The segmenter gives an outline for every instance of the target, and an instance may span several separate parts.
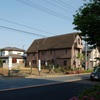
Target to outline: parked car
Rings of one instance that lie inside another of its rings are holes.
[[[96,67],[96,69],[95,67],[93,71],[90,75],[90,79],[93,80],[100,80],[100,67]]]

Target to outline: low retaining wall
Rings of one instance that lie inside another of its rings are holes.
[[[0,74],[2,74],[3,70],[3,68],[0,68]]]
[[[2,73],[4,76],[8,76],[9,70],[7,66],[6,66],[4,67],[3,68]]]
[[[25,66],[25,64],[16,63],[12,63],[12,68],[18,68],[19,67],[24,68]],[[3,67],[9,67],[9,64],[7,63],[3,63]]]
[[[9,72],[9,64],[7,63],[3,63],[3,67],[1,68],[0,69],[0,74],[3,74],[4,76],[8,76]],[[12,69],[16,68],[14,69],[19,68],[24,68],[25,66],[25,64],[16,63],[12,63]]]

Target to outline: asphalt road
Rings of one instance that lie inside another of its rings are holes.
[[[92,86],[92,85],[85,83],[84,84],[78,81],[74,82],[68,82],[62,83],[51,85],[42,86],[27,88],[23,89],[13,90],[2,92],[0,92],[0,100],[67,100],[72,97],[75,96],[77,96],[80,92],[86,88],[88,88]]]
[[[0,78],[0,91],[6,89],[17,88],[31,86],[43,85],[48,84],[58,83],[65,82],[74,81],[78,80],[85,79],[89,78],[89,74],[84,74],[86,75],[78,75],[66,76],[62,75],[64,76],[54,77],[45,77],[31,78]]]

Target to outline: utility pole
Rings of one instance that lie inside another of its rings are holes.
[[[85,40],[85,70],[87,70],[87,42]]]

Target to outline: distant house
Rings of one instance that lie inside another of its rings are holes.
[[[12,63],[15,64],[19,64],[16,66],[20,66],[20,64],[24,64],[25,62],[25,55],[24,57],[25,50],[19,48],[13,47],[4,47],[6,48],[1,48],[0,51],[0,60],[2,60],[4,64],[5,62],[6,64],[9,63],[9,57],[13,58],[12,59]]]
[[[41,65],[58,64],[60,66],[66,67],[69,66],[73,68],[78,68],[80,65],[80,61],[81,60],[77,59],[77,54],[82,52],[83,46],[81,38],[77,33],[69,33],[71,34],[67,34],[55,36],[46,38],[38,39],[34,40],[32,44],[30,46],[26,52],[27,54],[27,64],[33,66],[37,66],[38,62],[38,60],[41,60]]]
[[[99,61],[98,61],[94,58],[100,57],[100,54],[97,48],[93,49],[95,48],[90,48],[88,45],[87,50],[87,67],[90,68],[94,67],[98,65]],[[82,52],[85,56],[85,46]],[[85,62],[85,61],[84,60],[84,62]]]

